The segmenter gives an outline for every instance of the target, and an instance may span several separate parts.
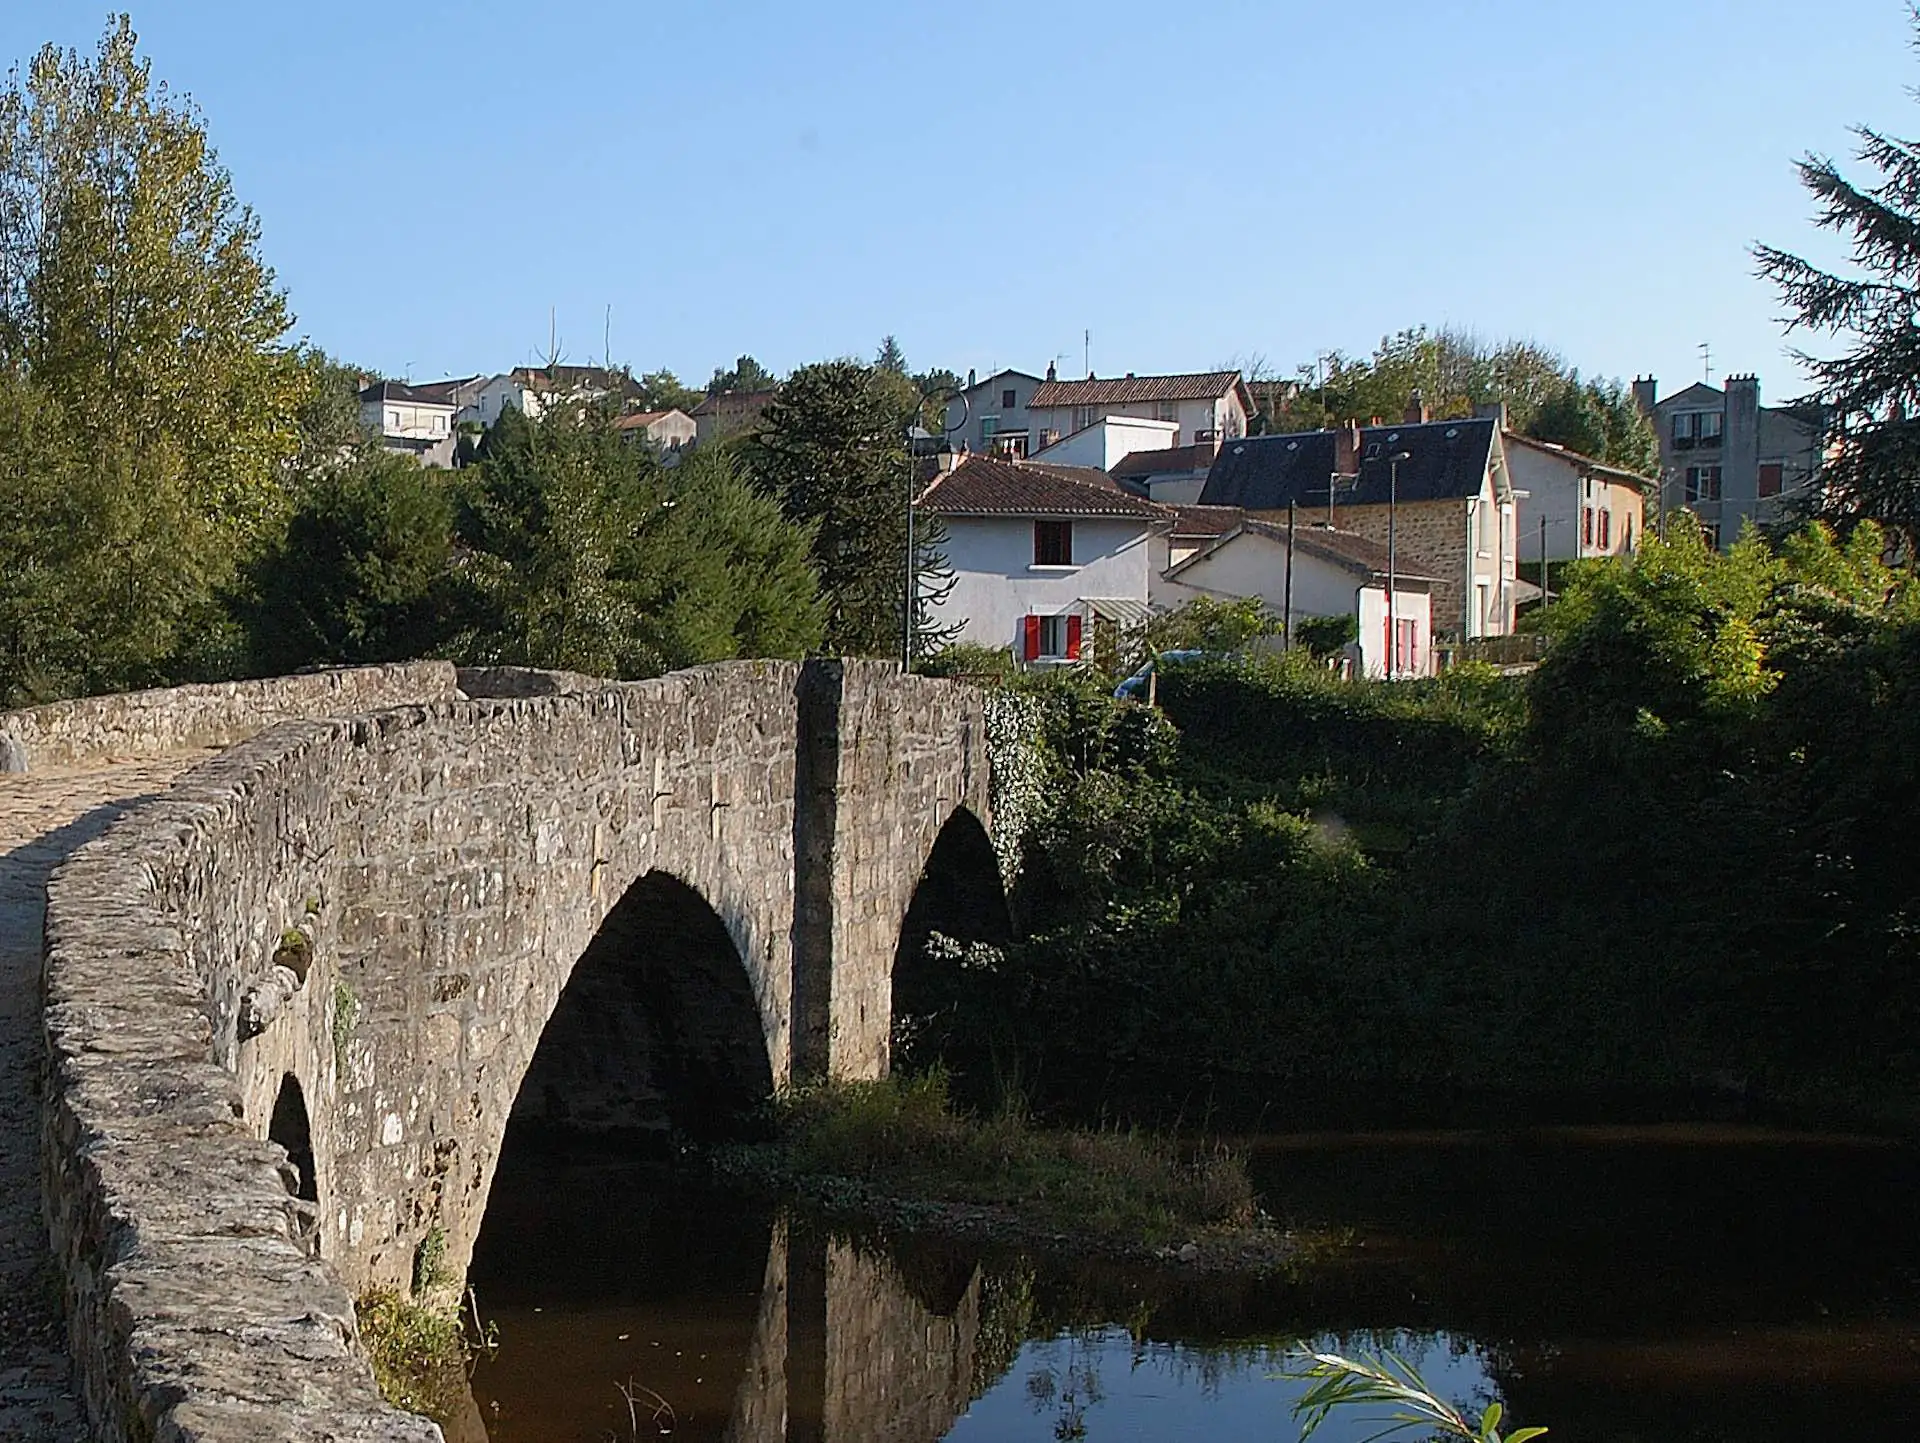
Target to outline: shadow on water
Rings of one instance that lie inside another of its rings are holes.
[[[1455,1396],[1505,1399],[1520,1420],[1551,1424],[1557,1443],[1907,1438],[1920,1371],[1920,1258],[1910,1225],[1920,1198],[1920,1160],[1906,1147],[1718,1128],[1646,1128],[1265,1139],[1252,1152],[1267,1207],[1290,1224],[1337,1233],[1345,1244],[1287,1277],[1204,1282],[1145,1270],[830,1239],[656,1168],[570,1162],[496,1190],[473,1277],[502,1346],[474,1372],[475,1413],[494,1443],[648,1437],[853,1443],[862,1439],[1289,1438],[1293,1384],[1272,1379],[1293,1340],[1409,1350]],[[1358,1441],[1375,1427],[1342,1419],[1321,1436]]]

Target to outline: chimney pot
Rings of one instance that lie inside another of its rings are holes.
[[[1045,379],[1049,382],[1053,382],[1057,380],[1057,375],[1056,364],[1051,360],[1047,367]]]
[[[1425,402],[1420,391],[1416,389],[1411,393],[1404,417],[1404,425],[1426,425],[1431,419],[1430,409]]]

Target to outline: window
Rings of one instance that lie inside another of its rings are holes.
[[[1164,422],[1179,422],[1179,403],[1175,401],[1162,401],[1157,404],[1156,415],[1157,419]]]
[[[1702,501],[1719,501],[1721,497],[1722,467],[1718,465],[1687,467],[1685,473],[1685,503],[1692,504]]]
[[[1392,673],[1396,677],[1419,676],[1418,625],[1415,619],[1396,618],[1396,642]]]
[[[1699,444],[1703,447],[1720,445],[1724,415],[1719,412],[1700,413],[1696,418],[1699,424]]]
[[[1782,490],[1784,475],[1784,466],[1783,462],[1762,462],[1758,467],[1757,484],[1757,496],[1764,498],[1778,496]]]
[[[388,425],[390,430],[397,431],[400,427],[400,413],[396,410],[390,410],[388,413]]]
[[[992,440],[998,430],[1000,417],[991,415],[981,417],[981,435],[984,449],[991,449]]]
[[[1692,449],[1698,433],[1698,413],[1675,413],[1671,419],[1671,436],[1673,446],[1677,449]]]
[[[1001,394],[1001,405],[1003,410],[1015,410],[1017,406],[1016,392],[1012,389],[1004,389]]]
[[[1024,660],[1080,660],[1082,641],[1082,618],[1077,615],[1029,615],[1023,618],[1021,648]]]
[[[1609,509],[1601,508],[1598,513],[1598,546],[1604,552],[1610,550],[1610,513]]]
[[[1102,408],[1098,406],[1077,406],[1073,408],[1073,430],[1077,432],[1096,424],[1102,417]]]
[[[1072,566],[1072,523],[1068,521],[1055,521],[1042,520],[1034,522],[1034,566]]]
[[[991,448],[994,455],[1006,458],[1023,459],[1028,455],[1029,438],[1026,432],[1000,433],[994,437]]]

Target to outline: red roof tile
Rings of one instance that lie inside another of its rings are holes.
[[[962,462],[954,471],[938,478],[921,493],[918,505],[937,514],[961,516],[1097,516],[1139,518],[1145,522],[1169,520],[1170,510],[1123,491],[1102,470],[1048,465],[975,455]]]
[[[1112,379],[1093,379],[1073,381],[1049,380],[1038,386],[1027,403],[1027,410],[1089,405],[1110,405],[1143,402],[1214,399],[1244,385],[1238,370],[1158,376],[1134,376]]]

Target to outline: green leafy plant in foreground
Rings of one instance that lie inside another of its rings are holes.
[[[1502,1403],[1489,1403],[1476,1423],[1436,1393],[1413,1366],[1391,1352],[1381,1359],[1364,1356],[1355,1359],[1302,1347],[1302,1363],[1282,1376],[1308,1380],[1312,1386],[1294,1403],[1293,1414],[1301,1425],[1301,1439],[1310,1438],[1336,1409],[1370,1406],[1395,1408],[1384,1421],[1389,1425],[1371,1436],[1377,1440],[1422,1428],[1431,1439],[1464,1440],[1468,1443],[1525,1443],[1548,1433],[1545,1427],[1523,1427],[1503,1434],[1498,1429],[1505,1416]]]

